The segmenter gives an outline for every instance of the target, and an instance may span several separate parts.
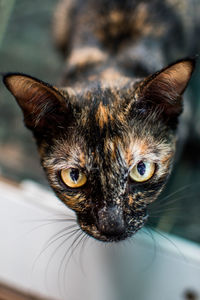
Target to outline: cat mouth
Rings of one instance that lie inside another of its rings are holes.
[[[90,236],[100,241],[105,242],[118,242],[124,240],[132,235],[134,232],[129,233],[129,234],[126,232],[122,232],[121,234],[109,233],[102,232],[98,230],[97,226],[93,225],[92,226],[90,225],[81,224],[79,223],[80,226],[83,231]]]
[[[88,224],[80,219],[78,219],[79,226],[80,226],[83,231],[91,237],[95,238],[97,240],[104,242],[119,242],[131,237],[133,235],[140,229],[144,226],[147,221],[148,217],[147,215],[142,218],[137,220],[135,220],[131,223],[125,225],[123,229],[121,229],[113,227],[112,230],[105,230],[99,229],[97,225],[95,224]]]

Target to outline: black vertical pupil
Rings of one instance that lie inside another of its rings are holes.
[[[70,176],[73,181],[76,182],[78,181],[79,177],[79,170],[74,168],[72,168],[70,172]]]
[[[138,172],[142,177],[144,175],[146,171],[146,167],[145,163],[141,161],[141,162],[138,163],[137,168]]]

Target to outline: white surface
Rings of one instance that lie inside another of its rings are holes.
[[[79,265],[79,251],[75,252],[67,267],[65,277],[63,267],[59,276],[59,269],[62,260],[67,250],[73,242],[74,236],[63,244],[66,237],[63,237],[52,244],[38,257],[48,239],[61,229],[76,223],[64,222],[55,222],[54,219],[65,219],[74,215],[50,193],[31,182],[25,182],[20,189],[0,183],[0,234],[1,238],[0,253],[0,281],[7,282],[13,284],[17,287],[53,298],[58,299],[69,299],[71,300],[80,299],[112,299],[104,297],[104,290],[100,289],[105,277],[98,276],[101,265],[96,266],[101,258],[97,245],[91,245],[85,248],[82,260],[85,275]],[[63,243],[57,251],[51,260],[52,254],[60,243]],[[65,260],[64,265],[71,253],[70,251]],[[101,284],[100,282],[99,277],[101,277]]]
[[[0,182],[0,234],[1,238],[0,251],[0,280],[13,284],[21,288],[36,292],[54,299],[71,300],[130,300],[183,300],[185,291],[189,289],[200,295],[200,246],[169,235],[166,239],[156,234],[153,239],[148,235],[140,232],[129,242],[105,246],[90,238],[84,248],[80,245],[71,258],[64,272],[65,262],[59,275],[59,269],[66,252],[73,242],[74,236],[64,243],[64,236],[57,240],[38,256],[48,239],[65,227],[76,223],[54,221],[53,219],[66,219],[73,216],[72,212],[56,199],[52,193],[31,182],[24,182],[20,189]],[[69,250],[65,263],[71,254],[71,250]],[[63,243],[56,252],[55,251],[61,243]]]

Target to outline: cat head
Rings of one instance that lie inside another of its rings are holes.
[[[171,171],[175,150],[177,121],[182,109],[182,95],[192,74],[195,62],[191,59],[186,59],[178,62],[142,80],[126,79],[111,85],[105,85],[100,82],[87,89],[77,92],[69,88],[63,89],[58,89],[27,75],[19,74],[8,74],[4,76],[4,83],[15,97],[23,112],[26,126],[31,129],[36,139],[42,164],[51,186],[57,195],[65,204],[76,212],[78,222],[83,231],[99,240],[106,241],[115,241],[122,240],[130,236],[143,226],[147,220],[147,205],[156,199],[163,188]]]

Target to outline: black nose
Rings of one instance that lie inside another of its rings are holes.
[[[97,226],[99,231],[104,235],[108,237],[115,237],[119,236],[123,234],[125,230],[125,226],[124,222],[123,213],[121,208],[117,206],[114,206],[110,207],[105,207],[101,209],[98,213],[98,222]]]

